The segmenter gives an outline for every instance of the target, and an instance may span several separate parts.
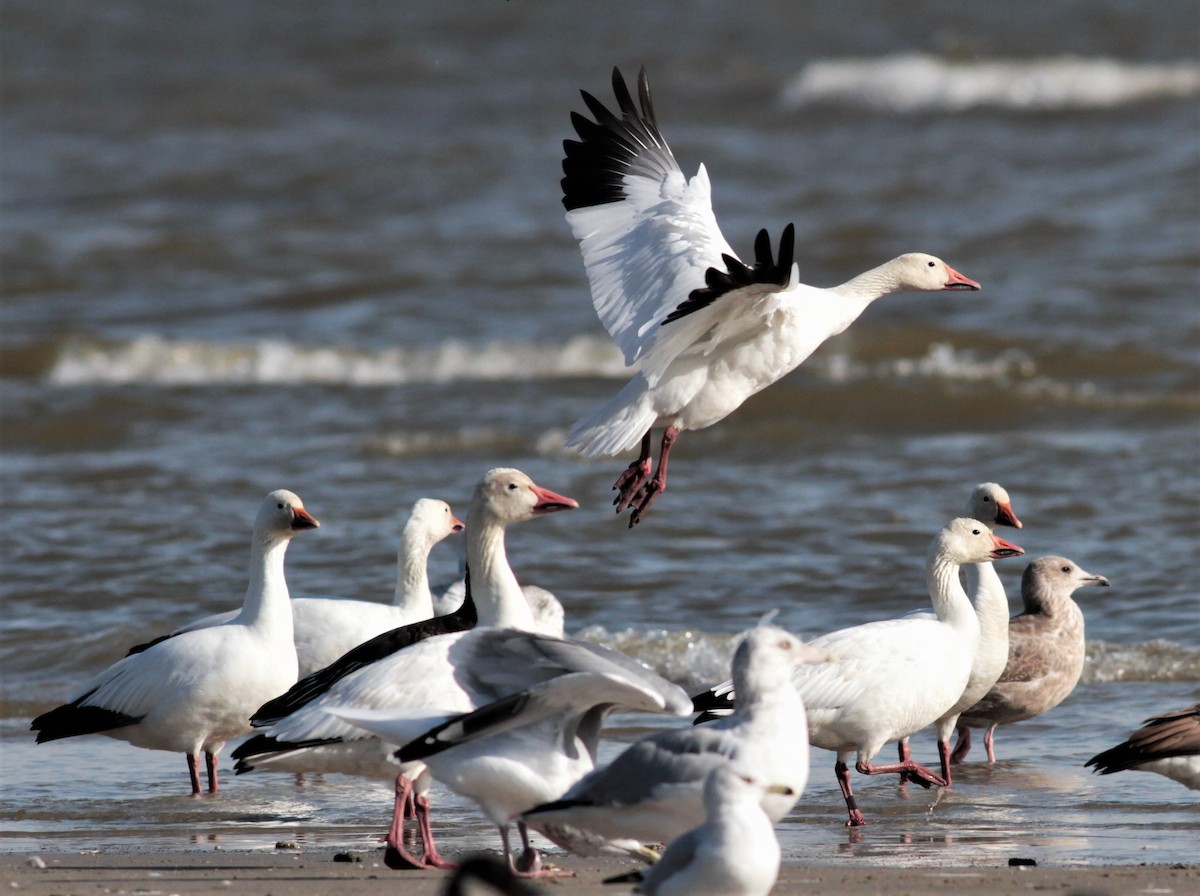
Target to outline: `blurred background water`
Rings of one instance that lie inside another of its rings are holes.
[[[581,501],[581,510],[512,529],[509,554],[521,578],[558,592],[573,632],[622,648],[691,688],[724,678],[734,638],[768,612],[803,637],[905,611],[923,604],[923,555],[931,537],[983,479],[1007,485],[1026,528],[1013,537],[1029,554],[1063,553],[1114,584],[1078,595],[1088,623],[1089,664],[1078,690],[1053,714],[1000,732],[998,765],[968,764],[941,798],[881,780],[855,782],[873,826],[848,835],[828,755],[815,750],[809,795],[779,829],[788,858],[810,861],[973,863],[1023,851],[1056,863],[1194,860],[1200,818],[1193,793],[1150,774],[1093,778],[1081,764],[1152,713],[1195,701],[1200,687],[1200,610],[1194,574],[1200,503],[1200,240],[1197,16],[1193,3],[1104,0],[1011,8],[985,2],[672,4],[392,3],[8,2],[3,10],[0,211],[0,470],[4,518],[0,706],[0,849],[86,848],[369,844],[387,820],[388,789],[338,777],[299,786],[279,775],[228,777],[220,799],[184,799],[183,759],[93,737],[34,748],[27,722],[139,641],[241,601],[251,515],[268,489],[293,488],[324,525],[292,546],[287,565],[293,595],[389,596],[401,521],[416,497],[440,496],[462,511],[481,473],[508,464]],[[627,374],[591,307],[581,262],[559,204],[560,150],[581,87],[608,101],[611,67],[649,69],[660,125],[686,172],[707,164],[725,237],[745,256],[758,229],[796,222],[803,279],[831,286],[904,251],[931,251],[985,286],[981,293],[889,296],[794,373],[714,428],[681,439],[669,491],[634,533],[609,510],[609,485],[628,459],[581,460],[560,448],[569,424],[617,390]],[[493,845],[494,833],[471,806],[440,793],[448,849]],[[443,546],[433,556],[434,581],[454,575],[456,549]],[[615,743],[668,721],[623,718]],[[1014,603],[1023,560],[1000,565]]]

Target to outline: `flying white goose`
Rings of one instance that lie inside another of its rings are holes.
[[[786,785],[787,795],[775,789],[764,794],[763,808],[773,823],[783,818],[803,793],[809,771],[807,725],[804,705],[791,681],[796,668],[802,663],[823,661],[824,655],[778,627],[763,625],[750,631],[734,653],[732,673],[739,700],[733,714],[711,725],[668,730],[650,735],[629,747],[607,766],[593,772],[557,799],[529,811],[522,817],[527,824],[562,847],[585,856],[610,853],[653,860],[654,856],[641,843],[670,841],[696,826],[704,818],[704,782],[714,768],[728,765],[742,775]]]
[[[588,456],[617,454],[640,446],[640,455],[615,482],[617,513],[631,506],[630,527],[637,524],[666,484],[669,452],[681,431],[708,427],[727,416],[751,396],[797,367],[825,340],[843,331],[878,297],[901,291],[978,290],[980,285],[929,254],[907,253],[833,288],[802,285],[794,259],[794,227],[786,226],[775,258],[766,229],[757,234],[754,264],[742,263],[721,233],[712,208],[708,175],[702,164],[694,178],[686,178],[657,126],[645,69],[639,75],[637,105],[616,68],[612,83],[620,114],[614,114],[586,91],[581,94],[595,121],[573,112],[571,118],[580,139],[564,141],[562,191],[567,220],[580,246],[596,312],[629,364],[641,364],[638,372],[616,396],[577,422],[565,442]],[[664,426],[657,468],[651,477],[652,432]]]
[[[293,642],[291,605],[284,573],[284,556],[292,535],[320,524],[305,509],[299,497],[288,490],[271,491],[256,516],[252,538],[249,582],[242,610],[227,623],[171,637],[116,662],[79,691],[70,702],[37,717],[31,724],[39,742],[97,732],[145,748],[186,753],[192,793],[201,793],[198,757],[204,751],[210,793],[218,792],[216,757],[225,742],[249,731],[249,717],[256,707],[286,690],[297,678],[297,659]]]
[[[403,809],[425,767],[416,762],[397,768],[390,755],[397,748],[326,712],[327,706],[379,708],[408,705],[457,712],[469,712],[481,704],[466,700],[452,675],[470,676],[474,655],[486,638],[468,630],[477,624],[507,635],[509,629],[532,630],[532,614],[507,559],[503,537],[508,524],[579,506],[575,500],[540,487],[519,470],[500,468],[489,471],[476,488],[469,508],[467,535],[469,599],[454,615],[438,617],[388,632],[358,646],[330,666],[303,679],[281,697],[261,706],[250,721],[264,731],[241,745],[233,752],[239,774],[259,768],[290,771],[334,772],[395,779],[396,799],[385,861],[392,867],[423,867],[448,865],[437,853],[428,824],[428,799],[419,794],[415,801],[424,841],[422,857],[412,856],[402,844]],[[537,663],[531,656],[508,656],[517,666],[516,679],[524,682],[525,665]],[[490,692],[484,703],[508,694]]]
[[[835,772],[846,803],[850,827],[867,824],[853,797],[847,762],[857,753],[856,770],[867,775],[904,772],[923,786],[946,784],[942,777],[912,760],[877,766],[870,761],[885,744],[906,737],[934,722],[953,706],[967,685],[979,636],[979,622],[959,578],[960,565],[1019,555],[1022,549],[998,537],[979,521],[959,518],[946,525],[932,541],[927,558],[927,585],[936,617],[907,616],[859,625],[816,638],[808,645],[829,655],[823,663],[800,666],[793,679],[807,709],[810,744],[836,752]],[[700,719],[726,711],[735,693],[728,681],[695,698],[696,708],[707,711]]]
[[[958,739],[952,753],[952,761],[961,761],[970,749],[970,728],[986,727],[984,742],[989,763],[995,761],[994,737],[997,726],[1033,718],[1060,704],[1074,689],[1082,673],[1085,657],[1084,615],[1071,596],[1076,589],[1087,585],[1110,586],[1106,577],[1089,573],[1070,560],[1059,556],[1038,557],[1028,565],[1022,577],[1021,590],[1025,610],[1010,620],[1008,660],[1000,678],[981,700],[961,713],[958,722]]]

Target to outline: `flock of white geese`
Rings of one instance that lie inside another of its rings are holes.
[[[254,732],[235,749],[236,771],[334,772],[393,781],[396,795],[385,858],[391,868],[451,867],[437,850],[430,820],[432,780],[474,801],[500,831],[509,868],[518,875],[548,874],[527,835],[532,828],[571,853],[625,855],[652,864],[628,879],[648,894],[766,894],[775,882],[781,857],[773,826],[801,799],[809,770],[808,745],[835,752],[834,768],[852,826],[868,823],[852,792],[850,772],[899,775],[924,787],[951,785],[953,765],[970,749],[970,728],[983,728],[989,761],[996,727],[1038,715],[1061,702],[1076,684],[1083,666],[1083,618],[1070,596],[1077,587],[1109,584],[1063,557],[1038,557],[1022,578],[1023,613],[1013,618],[993,562],[1024,553],[992,530],[1022,527],[1006,491],[994,482],[975,487],[964,512],[934,536],[926,559],[930,608],[829,633],[806,644],[771,624],[752,628],[735,651],[730,680],[694,697],[620,652],[563,636],[563,607],[551,593],[519,584],[504,550],[506,526],[579,506],[515,469],[495,468],[482,477],[467,508],[465,580],[434,590],[425,568],[432,547],[464,527],[444,500],[420,499],[404,528],[393,603],[330,598],[290,598],[283,558],[293,536],[320,525],[294,493],[281,489],[266,496],[254,523],[248,588],[241,609],[205,618],[131,652],[32,723],[39,742],[92,733],[186,755],[193,795],[202,792],[199,756],[205,756],[208,791],[218,792],[217,757],[224,744]],[[666,487],[670,449],[682,431],[710,426],[791,370],[883,295],[900,291],[975,290],[980,286],[932,255],[908,253],[830,289],[799,283],[790,224],[774,253],[765,230],[757,236],[754,263],[740,262],[716,226],[706,170],[686,178],[658,130],[644,70],[634,98],[615,70],[616,113],[585,92],[592,119],[572,113],[579,140],[567,140],[562,184],[568,221],[580,245],[596,311],[636,372],[623,390],[572,428],[567,443],[588,455],[640,451],[615,484],[617,507],[635,526]],[[1200,789],[1200,706],[1157,717],[1125,743],[1090,760],[1100,772],[1150,769]],[[696,726],[666,726],[597,769],[597,749],[606,717],[615,712],[699,714]],[[936,771],[913,760],[908,738],[932,725],[940,758]],[[402,833],[410,817],[420,832],[421,853],[408,849]],[[663,429],[657,465],[652,464],[654,429]],[[522,839],[519,851],[509,843],[514,822]],[[896,762],[877,758],[895,742]]]

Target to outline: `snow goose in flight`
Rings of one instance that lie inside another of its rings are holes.
[[[595,121],[573,112],[572,121],[580,140],[564,140],[562,191],[567,220],[580,246],[596,312],[629,364],[640,364],[639,370],[617,395],[575,424],[565,443],[589,456],[612,455],[640,446],[640,454],[615,483],[617,513],[631,507],[630,527],[637,524],[666,485],[669,452],[681,431],[708,427],[727,416],[753,395],[797,367],[825,340],[843,331],[878,297],[901,291],[978,290],[980,285],[932,255],[910,252],[830,289],[801,284],[794,262],[794,227],[784,228],[776,258],[766,229],[757,234],[754,263],[741,262],[721,233],[712,208],[708,175],[702,164],[694,178],[686,178],[657,126],[645,69],[639,75],[637,104],[615,68],[612,82],[620,114],[613,113],[586,91],[581,94]],[[664,426],[657,468],[651,477],[652,432]]]
[[[1151,717],[1124,742],[1091,758],[1085,765],[1100,774],[1106,775],[1125,770],[1145,771],[1157,773],[1183,784],[1192,790],[1200,790],[1200,702],[1186,708]]]
[[[935,618],[913,615],[873,622],[830,633],[810,641],[810,646],[828,654],[825,662],[800,666],[793,677],[807,711],[810,744],[836,752],[835,773],[844,797],[851,827],[867,824],[853,797],[847,762],[857,753],[856,769],[864,775],[905,772],[923,786],[946,784],[942,777],[911,760],[879,766],[870,762],[885,744],[906,737],[934,722],[953,706],[967,685],[979,636],[979,622],[958,576],[961,565],[1023,554],[1022,549],[1000,538],[978,521],[961,518],[951,521],[933,540],[927,556],[927,583]],[[697,721],[727,712],[736,693],[728,681],[695,698],[696,708],[705,711]]]
[[[242,610],[227,623],[171,637],[116,662],[79,691],[69,702],[37,717],[31,724],[39,742],[98,732],[146,748],[186,753],[193,795],[201,792],[198,757],[204,751],[210,793],[218,792],[216,757],[225,742],[250,731],[248,719],[256,707],[286,690],[297,678],[297,659],[293,642],[291,604],[284,573],[284,556],[291,538],[298,532],[319,526],[296,494],[286,490],[271,491],[258,512],[253,529],[249,582]]]
[[[594,771],[553,802],[537,807],[523,816],[527,824],[565,849],[584,855],[619,854],[652,861],[655,857],[641,843],[669,841],[684,834],[704,817],[704,781],[714,768],[727,765],[744,775],[785,785],[788,792],[770,791],[764,795],[763,808],[772,823],[782,819],[803,793],[809,771],[807,725],[804,705],[791,680],[800,663],[821,661],[824,655],[778,627],[763,625],[750,631],[734,653],[732,673],[739,698],[734,713],[711,725],[666,730],[643,738],[620,754],[607,767]]]
[[[332,663],[352,648],[384,632],[432,617],[434,613],[433,597],[427,571],[428,556],[434,546],[449,535],[462,531],[463,526],[445,501],[423,497],[415,503],[404,528],[397,556],[397,579],[392,602],[387,604],[366,600],[319,597],[299,597],[292,600],[293,625],[300,677],[304,677]],[[168,636],[221,624],[233,618],[237,610],[208,616],[190,623]],[[132,648],[130,653],[140,652],[159,640]]]
[[[991,561],[965,566],[968,593],[975,608],[980,624],[980,636],[967,686],[956,704],[935,723],[941,772],[948,785],[952,784],[950,738],[962,711],[972,706],[987,693],[1003,673],[1008,657],[1009,604],[1003,585]],[[992,528],[1003,525],[1021,529],[1022,524],[1012,508],[1011,499],[1007,491],[997,483],[980,483],[973,489],[967,505],[967,517],[983,522]],[[911,758],[907,737],[899,740],[899,754],[902,762]],[[932,610],[922,610],[923,615],[932,615]],[[907,780],[903,772],[900,780]]]
[[[469,678],[477,636],[466,637],[474,626],[528,630],[533,628],[531,612],[507,559],[504,536],[507,525],[578,506],[575,500],[541,487],[519,470],[499,468],[488,471],[475,489],[468,515],[467,541],[469,590],[468,599],[456,613],[393,630],[361,644],[329,666],[301,680],[286,694],[261,706],[250,721],[263,732],[241,744],[233,753],[238,773],[259,769],[345,773],[395,780],[396,798],[385,859],[390,867],[425,867],[446,865],[435,850],[428,820],[428,800],[420,793],[414,801],[425,847],[422,857],[411,856],[402,843],[404,808],[425,765],[416,762],[399,768],[390,759],[395,747],[326,712],[329,705],[376,708],[406,705],[410,701],[426,710],[429,705],[451,712],[468,712],[478,706],[462,698],[462,690],[453,679],[454,673]]]
[[[965,758],[970,747],[970,728],[985,727],[984,743],[989,763],[995,761],[994,736],[997,726],[1035,717],[1057,706],[1073,691],[1082,673],[1085,659],[1084,615],[1071,596],[1076,589],[1089,585],[1110,586],[1106,577],[1089,573],[1070,560],[1059,556],[1046,556],[1035,559],[1023,572],[1021,587],[1024,611],[1010,620],[1008,657],[1005,669],[996,683],[984,697],[961,714],[958,721],[958,737],[951,758],[955,763]]]
[[[649,896],[768,896],[776,881],[781,861],[781,852],[772,822],[761,806],[771,793],[795,800],[789,786],[780,784],[765,785],[762,781],[739,774],[730,764],[714,767],[702,784],[705,816],[703,823],[670,842],[660,859],[648,869],[607,879],[605,883],[637,882],[632,892]]]

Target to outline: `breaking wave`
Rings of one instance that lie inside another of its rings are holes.
[[[1188,98],[1200,94],[1200,65],[1190,61],[1167,64],[1133,64],[1112,59],[1063,56],[1024,60],[959,61],[926,54],[905,54],[874,58],[852,58],[810,62],[784,89],[783,101],[790,109],[822,104],[845,104],[895,112],[956,111],[979,106],[1017,110],[1070,110],[1099,109],[1161,99]]]

